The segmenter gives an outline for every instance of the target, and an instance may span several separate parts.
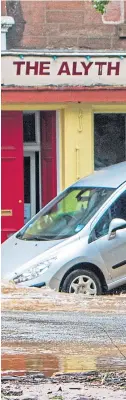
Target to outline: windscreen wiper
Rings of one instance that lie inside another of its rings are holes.
[[[22,237],[22,233],[20,232],[18,232],[18,235],[17,233],[16,238],[21,238]]]
[[[35,241],[44,241],[48,239],[45,237],[38,236],[36,235],[37,236],[25,237],[23,238],[22,236],[22,240]]]

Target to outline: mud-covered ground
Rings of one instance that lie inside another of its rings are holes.
[[[126,298],[126,291],[122,289],[121,293],[113,295],[111,294],[95,297],[89,297],[85,298],[83,294],[73,294],[61,293],[54,291],[49,288],[45,287],[40,289],[36,288],[19,288],[13,284],[9,284],[5,282],[2,282],[2,294],[1,305],[3,311],[9,310],[32,311],[32,310],[39,311],[78,311],[89,312],[94,313],[95,311],[103,313],[109,313],[113,312],[118,314],[119,313],[125,314]]]
[[[3,281],[2,289],[2,399],[11,400],[98,400],[106,399],[109,400],[119,400],[126,399],[126,293],[122,291],[116,295],[107,295],[94,298],[86,298],[82,295],[73,295],[62,293],[58,293],[47,288],[38,289],[34,288],[26,289],[20,289]]]
[[[2,380],[2,384],[1,397],[4,400],[12,399],[21,400],[104,400],[102,399],[111,400],[122,400],[126,399],[126,389],[125,372],[117,373],[100,373],[92,372],[87,374],[66,374],[55,376],[51,378],[46,378],[41,374],[37,374],[27,375],[22,378],[20,377],[16,380],[14,377],[12,381],[8,380]]]

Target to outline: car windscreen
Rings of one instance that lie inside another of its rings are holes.
[[[23,228],[17,235],[17,237],[23,240],[35,240],[39,241],[64,239],[72,236],[76,234],[81,231],[109,197],[113,193],[114,189],[108,188],[100,188],[96,187],[92,188],[78,187],[71,187],[58,196],[53,203],[53,207],[51,204],[45,209],[49,211],[46,211],[43,209],[31,220],[27,226]]]

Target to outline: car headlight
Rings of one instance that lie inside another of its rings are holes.
[[[13,280],[16,284],[19,283],[34,279],[36,278],[40,275],[44,273],[50,266],[54,260],[56,260],[57,257],[53,257],[45,261],[39,262],[33,265],[22,273],[22,274],[15,273],[15,278],[14,276]]]

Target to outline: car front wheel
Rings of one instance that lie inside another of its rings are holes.
[[[93,296],[100,295],[102,292],[102,287],[99,279],[94,272],[84,269],[77,269],[73,271],[72,271],[66,278],[63,283],[62,289],[61,289],[63,292],[79,294],[81,293],[85,295],[86,296]]]

